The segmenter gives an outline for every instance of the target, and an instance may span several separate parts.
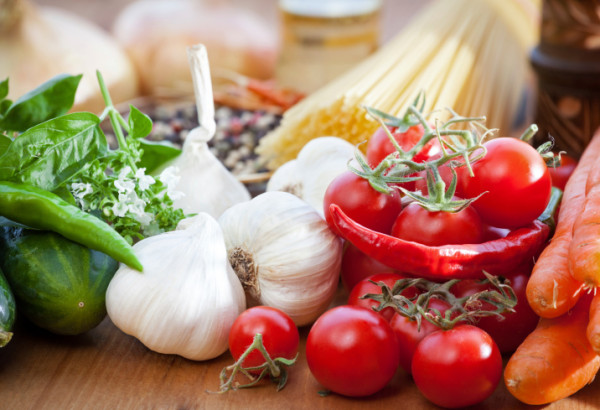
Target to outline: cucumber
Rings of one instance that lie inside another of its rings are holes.
[[[0,347],[4,347],[12,338],[12,332],[11,332],[16,316],[16,309],[15,300],[11,290],[7,281],[1,270],[0,271]]]
[[[57,334],[74,335],[83,333],[97,326],[106,317],[105,296],[107,287],[118,267],[118,262],[106,255],[71,241],[53,232],[10,227],[3,227],[0,236],[0,267],[4,272],[14,294],[20,315],[28,319],[37,326]]]

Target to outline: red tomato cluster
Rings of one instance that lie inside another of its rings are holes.
[[[461,322],[450,330],[443,330],[424,318],[420,323],[402,315],[391,307],[376,311],[377,302],[364,295],[382,293],[381,282],[392,288],[397,281],[411,275],[394,271],[348,243],[342,260],[341,281],[349,293],[347,304],[328,310],[311,327],[306,344],[306,359],[311,372],[319,383],[333,392],[346,396],[359,397],[374,394],[387,386],[399,367],[411,374],[417,387],[427,399],[442,407],[459,407],[477,404],[491,395],[501,379],[502,369],[501,354],[512,352],[536,326],[538,318],[527,303],[525,292],[532,265],[528,264],[503,275],[514,291],[518,301],[512,312],[503,314],[503,321],[496,316],[483,317],[475,323]],[[464,166],[455,168],[457,184],[454,200],[479,197],[459,212],[429,211],[414,201],[403,208],[399,189],[387,194],[374,190],[367,180],[349,171],[338,176],[328,187],[324,200],[324,215],[333,231],[338,232],[329,214],[330,204],[336,204],[352,219],[372,230],[429,246],[455,245],[481,243],[506,236],[509,231],[529,224],[543,212],[549,200],[552,184],[562,189],[577,163],[566,155],[560,167],[549,169],[535,149],[525,142],[511,138],[496,138],[485,143],[486,155],[472,164],[473,177]],[[230,335],[230,350],[236,360],[242,357],[257,332],[263,334],[265,350],[273,357],[293,358],[298,350],[298,330],[286,314],[268,307],[256,307],[244,312],[235,323]],[[384,129],[379,129],[371,138],[367,147],[367,162],[373,169],[395,149]],[[397,128],[389,129],[399,146],[407,152],[421,139],[424,129],[420,124],[401,131]],[[462,280],[450,290],[459,299],[488,289],[492,286],[476,280]],[[415,155],[414,162],[428,162],[442,155],[439,142],[434,139]],[[443,314],[451,306],[445,300],[432,298],[427,309]],[[244,367],[262,366],[265,358],[258,352],[253,352],[244,360]],[[422,171],[422,179],[401,187],[427,194],[427,185]],[[442,179],[448,186],[454,174],[446,164],[438,168]],[[415,287],[403,290],[403,296],[412,299],[419,295]],[[494,311],[495,306],[484,303],[479,308]]]

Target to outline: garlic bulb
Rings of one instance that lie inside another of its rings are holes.
[[[337,137],[326,136],[313,139],[306,144],[299,153],[296,159],[287,162],[276,170],[267,184],[266,191],[280,191],[289,192],[303,199],[316,209],[323,218],[323,200],[327,187],[336,176],[348,169],[348,164],[354,157],[356,148],[347,141]]]
[[[338,285],[341,262],[342,246],[340,238],[333,234],[326,223],[312,207],[299,198],[289,193],[273,191],[264,193],[247,202],[235,205],[224,212],[219,219],[224,234],[229,260],[242,283],[251,302],[278,308],[288,314],[298,326],[306,325],[314,321],[330,304],[334,296]]]
[[[218,356],[227,350],[229,331],[235,319],[245,308],[245,297],[243,289],[228,261],[222,232],[216,220],[206,213],[201,213],[193,217],[182,220],[176,230],[144,239],[134,245],[134,251],[144,267],[143,274],[122,264],[109,285],[106,296],[107,312],[114,324],[124,332],[137,338],[151,350],[166,354],[177,354],[192,360],[208,360]]]
[[[165,166],[163,172],[167,171],[170,175],[174,173],[174,177],[177,181],[172,188],[184,195],[173,197],[174,207],[183,209],[186,214],[206,212],[216,218],[226,209],[236,203],[250,200],[250,195],[246,187],[232,175],[210,150],[207,143],[214,135],[216,127],[214,117],[214,106],[208,59],[206,49],[203,45],[198,45],[188,49],[188,54],[193,75],[199,121],[199,126],[191,131],[186,138],[181,155]]]

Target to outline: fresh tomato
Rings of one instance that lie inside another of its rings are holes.
[[[242,312],[234,322],[229,334],[229,349],[236,362],[240,357],[253,342],[254,337],[258,332],[262,335],[264,347],[272,359],[279,358],[293,359],[298,352],[299,340],[299,333],[297,327],[289,316],[276,308],[265,306],[256,306]],[[244,368],[259,366],[266,362],[259,350],[253,350],[244,360],[242,364]]]
[[[452,244],[482,243],[484,236],[484,229],[478,214],[470,205],[458,212],[436,211],[429,211],[416,202],[412,202],[401,211],[393,225],[391,235],[401,239],[416,242],[430,246],[438,246]]]
[[[411,373],[411,368],[413,356],[417,346],[424,337],[431,333],[441,328],[422,318],[420,325],[414,320],[408,318],[397,313],[396,312],[390,321],[390,324],[397,338],[400,350],[400,365],[406,372]],[[449,306],[447,302],[435,298],[430,300],[429,305],[429,309],[437,309],[443,315]]]
[[[391,153],[396,151],[384,128],[380,126],[369,139],[367,145],[367,160],[370,166],[374,168]],[[425,133],[423,125],[419,123],[410,127],[404,131],[400,131],[397,127],[392,127],[388,128],[390,132],[400,147],[405,151],[412,149],[418,143]],[[424,162],[429,160],[441,153],[441,148],[436,138],[430,141],[413,157],[413,161],[418,162]]]
[[[396,149],[390,140],[384,128],[380,126],[370,138],[367,144],[367,161],[370,166],[374,168],[391,153],[396,151]],[[390,132],[400,147],[405,151],[412,149],[420,140],[423,136],[425,131],[422,124],[416,124],[401,132],[397,127],[389,128]],[[441,148],[439,142],[434,138],[427,143],[412,159],[415,162],[420,163],[425,162],[437,156],[441,153]],[[407,182],[400,185],[409,190],[414,190],[414,182]]]
[[[397,340],[389,324],[378,314],[362,307],[343,305],[325,312],[314,324],[309,333],[306,344],[306,357],[309,368],[316,380],[326,388],[336,393],[347,396],[358,397],[371,395],[385,387],[395,374],[399,363],[399,349]]]
[[[530,145],[525,142],[515,138],[504,137],[490,140],[484,144],[487,151],[486,156],[472,164],[474,176],[472,178],[464,166],[458,170],[460,189],[466,198],[472,198],[484,194],[472,204],[478,212],[483,222],[496,227],[513,229],[524,226],[536,219],[543,212],[549,201],[552,187],[550,173],[544,161],[538,152]]]
[[[352,244],[348,242],[342,258],[341,273],[341,279],[344,286],[348,291],[351,291],[357,283],[368,277],[380,273],[391,272],[394,270],[365,254]]]
[[[513,289],[517,298],[517,304],[514,308],[514,312],[505,312],[502,317],[496,316],[480,317],[475,325],[488,333],[496,343],[501,353],[509,353],[514,351],[535,328],[538,322],[539,318],[529,305],[527,301],[526,292],[526,286],[533,267],[529,264],[525,264],[514,271],[504,275]],[[462,280],[452,288],[452,292],[458,297],[462,297],[471,295],[475,293],[494,288],[491,284],[481,284],[481,281],[473,280]],[[483,301],[481,308],[485,310],[494,310],[495,307]]]
[[[489,334],[479,328],[471,325],[463,324],[448,330],[439,330],[429,334],[418,344],[413,357],[412,366],[412,375],[416,385],[421,392],[428,400],[441,407],[454,408],[474,405],[481,402],[490,396],[496,388],[502,376],[502,359],[498,348]]]
[[[400,194],[395,190],[390,194],[381,193],[372,188],[368,181],[348,170],[338,176],[329,184],[324,197],[324,213],[327,223],[334,232],[339,233],[331,219],[329,208],[332,203],[338,205],[346,215],[362,225],[373,230],[384,233],[389,233],[396,217],[402,208]]]
[[[421,191],[422,195],[426,196],[430,193],[428,191],[426,171],[422,171],[416,174],[421,178],[414,182],[414,187],[416,191]],[[445,164],[438,167],[438,171],[442,180],[445,184],[447,189],[450,185],[453,177],[452,170],[449,165]],[[462,192],[461,194],[458,184],[455,190],[455,195],[458,197],[462,197]]]
[[[392,288],[397,281],[406,278],[398,273],[389,273],[384,273],[376,274],[362,280],[355,285],[349,295],[347,303],[349,305],[361,306],[371,310],[375,307],[379,306],[379,302],[372,299],[361,299],[361,297],[367,294],[381,294],[382,291],[380,286],[371,282],[384,282],[388,287]],[[394,309],[392,307],[388,307],[378,312],[385,320],[389,321],[395,313]],[[403,292],[403,296],[410,298],[415,297],[418,291],[414,288],[408,288]]]
[[[560,166],[554,167],[548,167],[551,177],[552,181],[552,185],[564,191],[567,182],[577,165],[577,161],[572,157],[565,154],[561,154],[561,161]]]

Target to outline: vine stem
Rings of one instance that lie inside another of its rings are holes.
[[[104,118],[107,112],[120,149],[127,153],[127,161],[134,173],[138,170],[137,166],[132,157],[121,126],[125,122],[114,106],[107,87],[101,73],[97,69],[96,73],[102,95],[105,103],[107,107],[103,113]]]

